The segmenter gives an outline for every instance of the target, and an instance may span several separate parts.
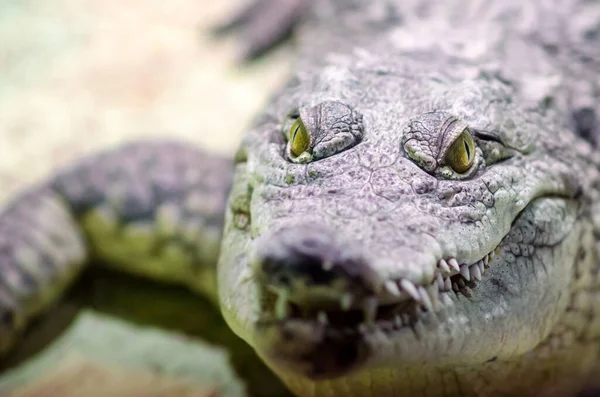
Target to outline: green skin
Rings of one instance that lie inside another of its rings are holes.
[[[8,351],[31,318],[56,299],[92,257],[123,270],[186,286],[216,299],[230,328],[249,343],[297,396],[434,396],[573,395],[597,386],[593,375],[600,367],[600,274],[598,263],[600,160],[593,147],[600,132],[593,115],[598,112],[600,61],[595,40],[584,23],[566,25],[580,15],[593,15],[594,7],[572,1],[569,19],[542,0],[530,5],[510,2],[477,9],[475,2],[455,0],[428,11],[425,2],[354,1],[322,0],[319,15],[307,14],[302,0],[260,1],[252,10],[268,7],[281,17],[279,25],[261,24],[260,12],[243,12],[223,29],[241,25],[250,31],[249,54],[259,53],[279,38],[300,14],[306,18],[298,33],[297,70],[246,135],[233,163],[178,143],[141,142],[87,158],[23,193],[0,216],[0,351]],[[310,139],[300,156],[286,137],[298,117]],[[570,36],[557,39],[548,26],[561,26]],[[456,159],[467,157],[470,166],[457,172]],[[455,144],[467,134],[474,144]],[[451,15],[453,9],[474,11]]]

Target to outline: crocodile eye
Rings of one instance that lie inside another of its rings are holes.
[[[474,163],[475,155],[475,143],[468,129],[465,129],[453,143],[449,148],[446,154],[445,159],[446,164],[450,166],[456,173],[463,173],[469,170]]]
[[[300,118],[297,118],[292,125],[289,133],[290,151],[293,156],[297,157],[306,151],[307,151],[310,146],[310,136],[307,131],[303,123]]]

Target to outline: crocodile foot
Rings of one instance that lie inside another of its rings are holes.
[[[229,19],[224,21],[213,29],[213,33],[217,36],[227,35],[236,30],[241,38],[240,60],[247,61],[259,57],[290,37],[296,24],[303,16],[312,0],[254,0],[242,8]]]

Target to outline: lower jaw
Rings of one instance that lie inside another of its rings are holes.
[[[458,294],[465,295],[476,291],[469,288],[457,293],[452,291],[441,294],[440,298],[441,305],[436,312],[428,312],[415,302],[403,309],[407,320],[400,324],[396,321],[397,316],[385,313],[369,326],[361,322],[355,322],[350,325],[334,321],[323,323],[313,316],[307,318],[295,317],[261,323],[254,332],[253,345],[266,362],[283,377],[296,379],[295,382],[333,382],[337,379],[344,379],[362,374],[380,371],[384,373],[396,372],[396,368],[400,365],[408,370],[416,366],[446,364],[438,362],[439,355],[432,350],[431,343],[438,344],[444,341],[437,339],[448,317],[454,315],[464,301],[458,298]],[[398,363],[398,357],[402,357],[402,361]]]
[[[327,377],[313,378],[280,365],[278,361],[273,361],[268,357],[262,357],[267,364],[297,397],[330,397],[334,396],[355,397],[374,397],[411,396],[415,395],[432,397],[439,396],[462,396],[469,387],[458,374],[442,367],[419,365],[368,367],[357,368],[342,375]]]
[[[345,375],[363,366],[371,355],[366,340],[359,334],[342,336],[330,327],[328,328],[307,322],[296,320],[289,320],[282,323],[270,325],[257,330],[255,342],[255,347],[257,351],[274,369],[278,369],[290,374],[314,380],[337,378]]]
[[[259,351],[260,356],[294,394],[299,397],[330,397],[334,396],[355,397],[390,397],[397,396],[460,397],[476,395],[531,396],[550,395],[557,396],[578,395],[589,381],[597,387],[597,380],[588,364],[597,359],[597,350],[586,344],[575,344],[573,348],[563,350],[550,357],[550,362],[545,361],[544,356],[524,361],[518,357],[517,361],[507,360],[499,360],[491,362],[472,362],[459,365],[440,362],[402,363],[394,362],[377,366],[366,366],[355,368],[342,375],[328,377],[312,378],[300,372],[292,370]]]
[[[436,327],[443,323],[445,318],[454,312],[455,304],[449,294],[457,294],[453,291],[441,294],[435,312],[429,312],[416,301],[409,301],[398,304],[380,306],[378,318],[370,323],[365,323],[359,310],[342,311],[334,313],[329,312],[326,320],[320,318],[314,313],[299,315],[298,309],[292,311],[296,315],[278,320],[273,314],[268,320],[260,321],[254,335],[262,335],[261,339],[264,343],[257,342],[274,360],[279,362],[284,366],[307,373],[311,377],[333,377],[343,374],[369,360],[369,344],[373,338],[403,343],[402,340],[413,343],[419,340],[426,328]],[[315,354],[315,361],[328,361],[331,365],[318,371],[308,371],[304,368],[310,360],[311,354]],[[470,294],[466,289],[458,293]],[[269,311],[274,312],[272,306]]]

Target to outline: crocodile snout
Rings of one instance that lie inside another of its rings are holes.
[[[282,228],[263,235],[258,243],[256,259],[254,263],[257,277],[264,285],[265,289],[284,295],[289,300],[303,306],[314,306],[325,307],[331,304],[339,306],[341,298],[349,293],[355,299],[371,295],[376,287],[376,275],[362,254],[359,244],[340,241],[336,238],[335,232],[320,225],[302,224]]]

